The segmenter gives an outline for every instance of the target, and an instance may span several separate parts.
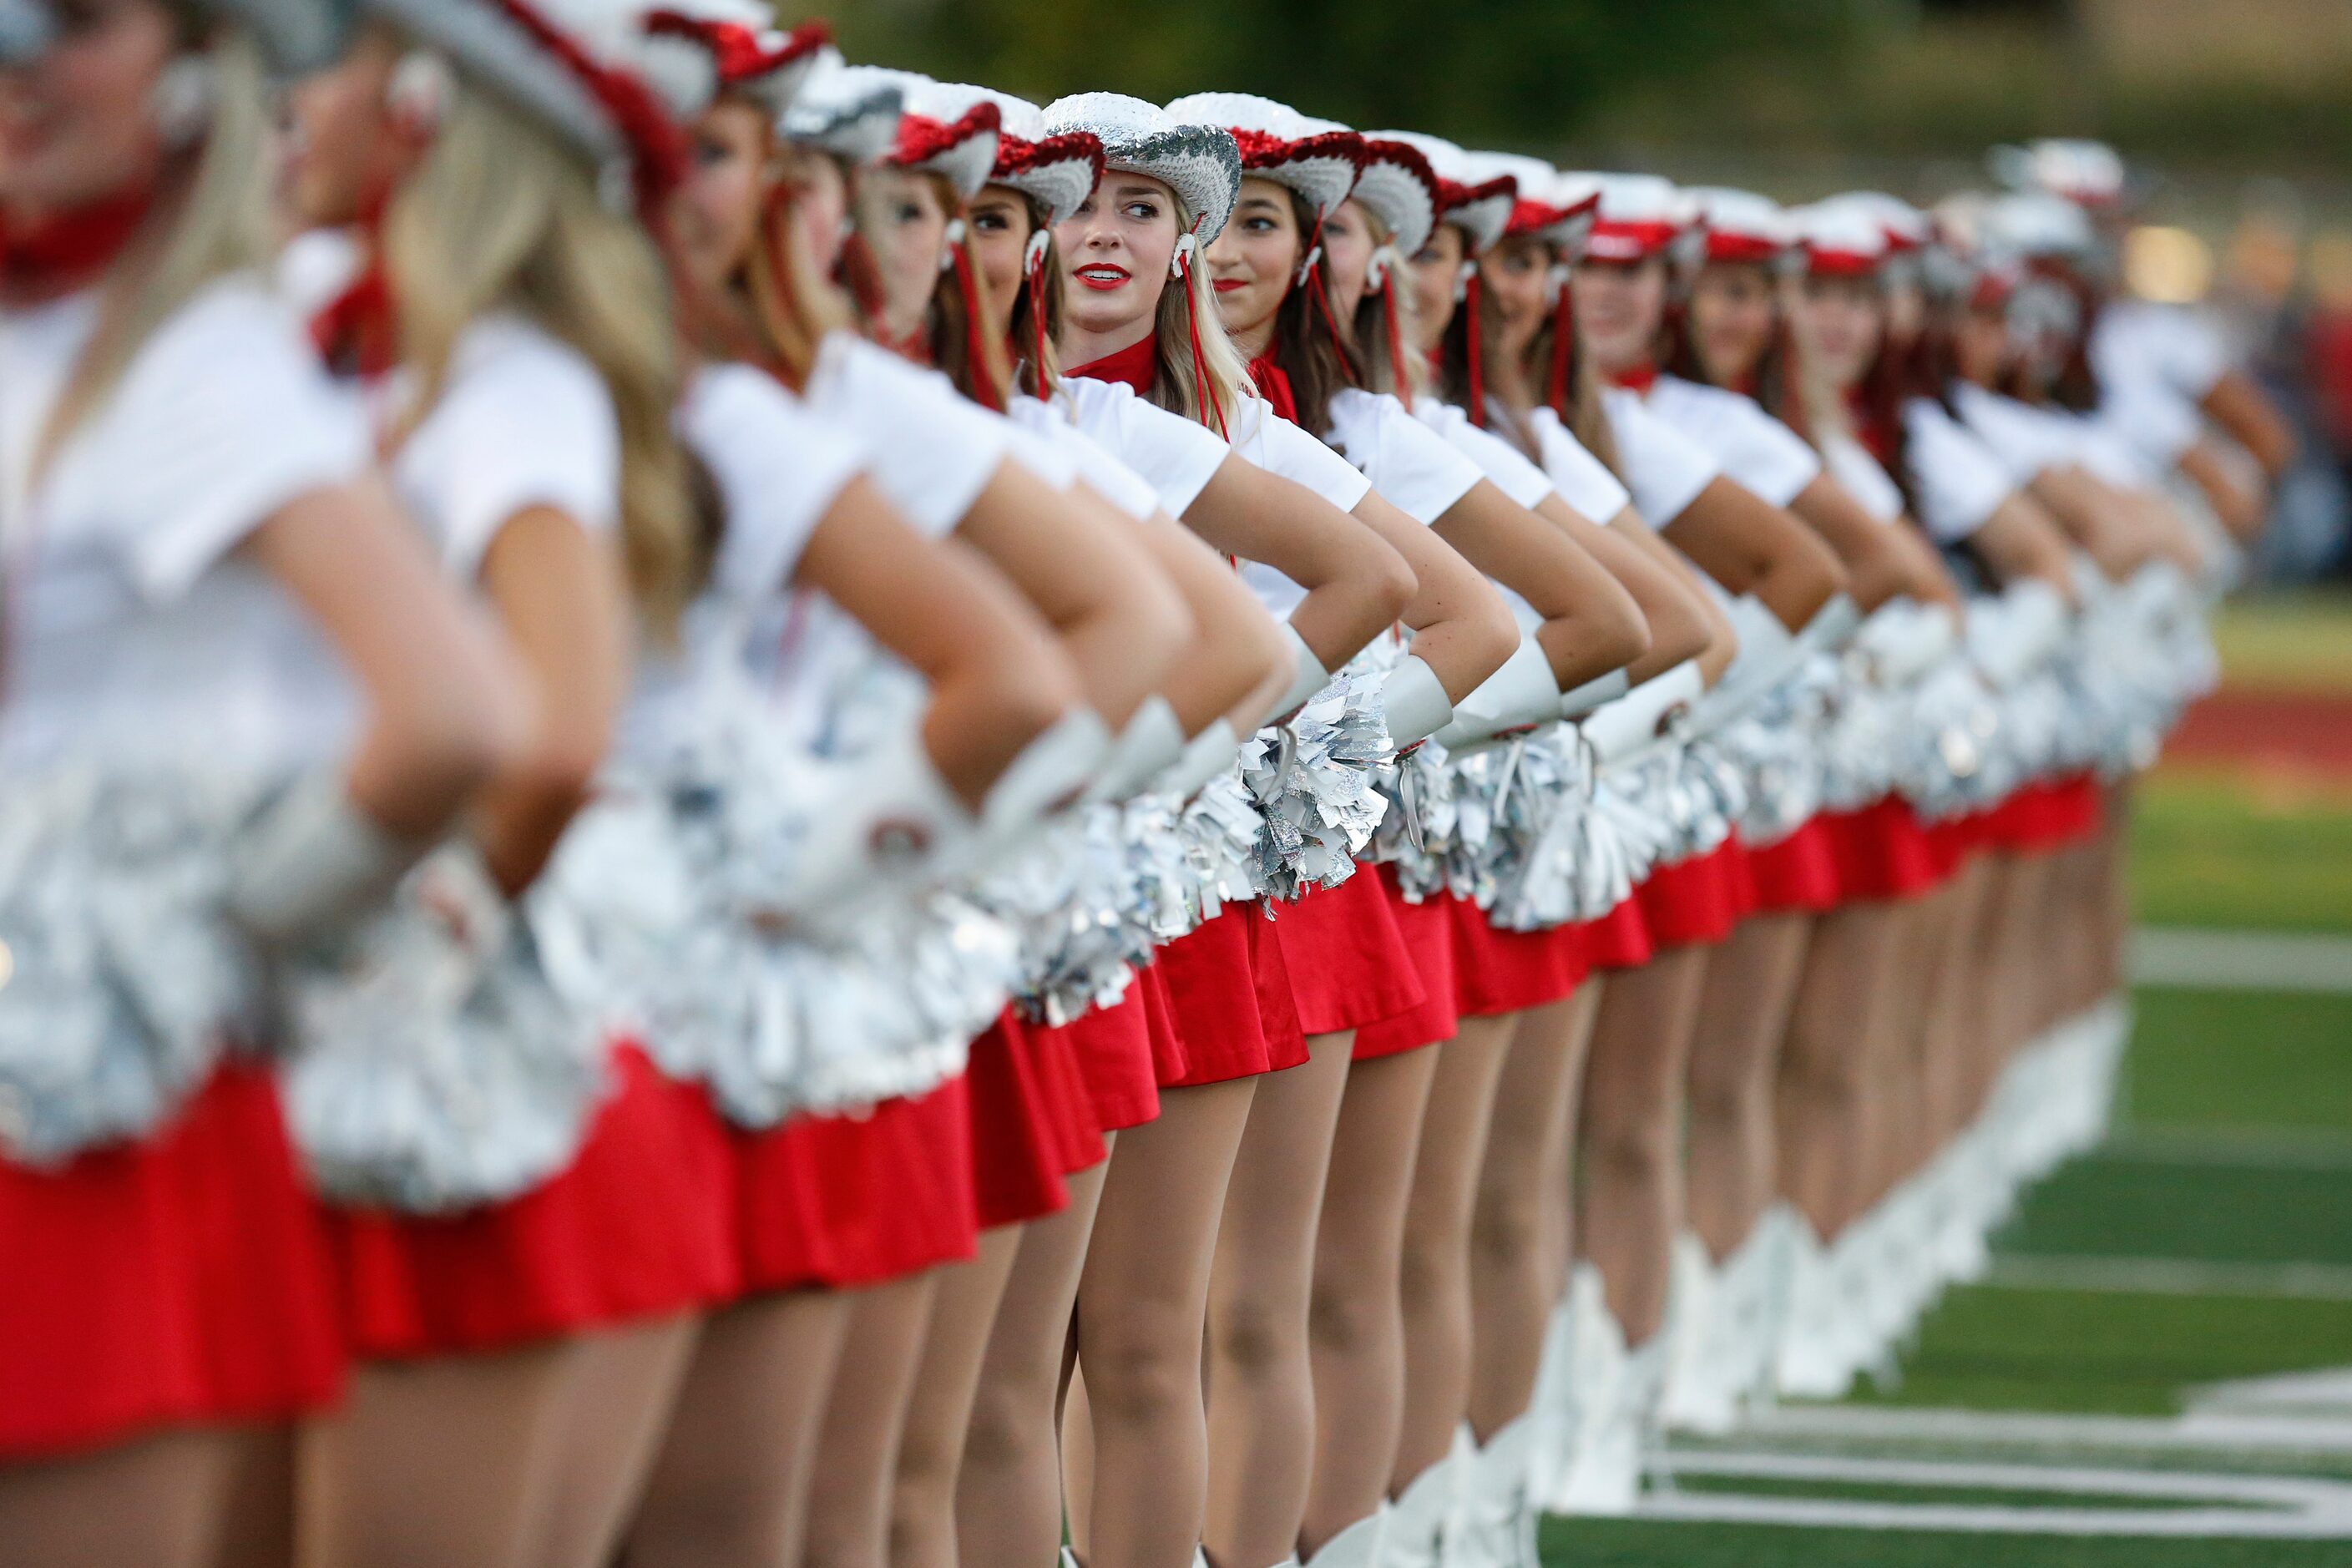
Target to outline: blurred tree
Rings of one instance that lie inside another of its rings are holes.
[[[1463,0],[1435,6],[1423,0],[1208,0],[1133,6],[1092,0],[866,0],[832,16],[851,58],[905,65],[945,79],[976,80],[1044,100],[1075,89],[1112,89],[1159,100],[1202,89],[1259,91],[1280,97],[1306,111],[1363,126],[1426,128],[1475,143],[1538,147],[1560,144],[1612,103],[1668,83],[1695,84],[1728,61],[1748,71],[1777,66],[1829,72],[1895,0]]]

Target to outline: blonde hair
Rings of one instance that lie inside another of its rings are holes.
[[[1167,389],[1162,405],[1223,435],[1220,418],[1229,425],[1232,412],[1251,384],[1247,367],[1223,327],[1201,247],[1194,251],[1177,287],[1163,287],[1157,301],[1154,328],[1160,363],[1160,381]],[[1197,217],[1180,195],[1174,204],[1180,235],[1191,232]],[[1200,376],[1215,408],[1204,406],[1195,384],[1193,342],[1198,340]]]
[[[581,353],[597,370],[612,401],[620,434],[622,544],[634,599],[656,636],[667,637],[694,588],[698,559],[686,465],[670,424],[680,384],[672,301],[663,262],[642,226],[602,205],[589,163],[548,129],[469,81],[458,91],[425,161],[394,196],[385,214],[381,246],[397,304],[402,358],[421,373],[422,386],[407,426],[412,430],[442,392],[460,334],[487,310],[511,308]]]
[[[139,237],[110,270],[101,317],[54,406],[36,448],[35,473],[38,473],[79,426],[103,406],[148,339],[206,286],[224,277],[267,268],[274,250],[267,78],[259,48],[241,26],[216,29],[202,52],[209,73],[212,110],[201,148],[186,155],[194,164],[181,188],[170,195],[166,225]],[[186,30],[195,26],[186,13],[175,13]]]
[[[856,312],[846,294],[824,278],[809,251],[795,190],[779,167],[787,150],[772,145],[753,243],[740,272],[740,290],[759,333],[761,348],[774,373],[796,391],[804,388],[826,336],[837,331],[855,331]],[[831,154],[811,152],[808,156],[827,157]]]

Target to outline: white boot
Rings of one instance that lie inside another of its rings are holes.
[[[1388,1511],[1384,1504],[1381,1510],[1345,1528],[1328,1539],[1307,1563],[1305,1568],[1372,1568],[1379,1557]]]
[[[1554,1502],[1557,1512],[1616,1517],[1632,1513],[1640,1497],[1645,1460],[1656,1426],[1668,1350],[1665,1334],[1657,1332],[1637,1350],[1623,1351],[1622,1331],[1617,1331],[1616,1363],[1609,1398],[1582,1426],[1578,1448]]]
[[[1066,1545],[1060,1551],[1060,1568],[1084,1568],[1072,1549]]]
[[[1444,1568],[1541,1568],[1536,1544],[1536,1513],[1530,1495],[1531,1460],[1536,1433],[1532,1415],[1524,1415],[1501,1428],[1474,1454],[1468,1466],[1462,1521],[1446,1546]]]
[[[1526,1419],[1530,1425],[1528,1468],[1531,1495],[1541,1498],[1550,1479],[1558,1476],[1564,1468],[1575,1418],[1574,1360],[1575,1331],[1574,1292],[1572,1287],[1549,1316],[1535,1385]]]
[[[1796,1214],[1789,1240],[1787,1315],[1775,1360],[1777,1390],[1792,1398],[1829,1400],[1843,1398],[1851,1384],[1852,1369],[1840,1345],[1837,1281],[1831,1256],[1807,1219]]]
[[[1580,1264],[1572,1274],[1570,1287],[1570,1340],[1567,1384],[1570,1394],[1556,1467],[1534,1476],[1535,1495],[1546,1513],[1582,1512],[1582,1474],[1589,1463],[1588,1454],[1621,1396],[1629,1355],[1622,1331],[1607,1306],[1603,1280],[1592,1264]]]
[[[1440,1568],[1445,1532],[1456,1510],[1458,1480],[1455,1451],[1452,1451],[1420,1473],[1391,1505],[1379,1540],[1378,1568]]]
[[[1770,1400],[1772,1363],[1784,1318],[1790,1212],[1778,1205],[1760,1215],[1748,1237],[1725,1263],[1719,1279],[1727,1306],[1721,1317],[1727,1327],[1721,1346],[1722,1362],[1717,1376],[1725,1389],[1734,1426],[1740,1417]]]
[[[1717,1436],[1730,1432],[1737,1417],[1731,1388],[1725,1380],[1726,1342],[1734,1332],[1730,1318],[1734,1307],[1725,1272],[1717,1268],[1703,1239],[1686,1231],[1675,1237],[1664,1331],[1666,1371],[1661,1414],[1668,1429]]]

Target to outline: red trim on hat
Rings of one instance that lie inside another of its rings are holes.
[[[1030,173],[1062,163],[1083,162],[1090,166],[1094,184],[1099,184],[1108,163],[1099,138],[1087,132],[1064,132],[1032,142],[1002,132],[1000,127],[998,155],[990,177],[999,181]]]
[[[572,37],[521,0],[490,0],[496,9],[573,77],[609,116],[631,153],[632,183],[639,211],[650,219],[656,216],[664,201],[682,182],[688,163],[684,136],[664,106],[636,76],[599,64]]]
[[[2014,293],[2019,279],[1997,269],[1986,269],[1979,273],[1972,285],[1968,297],[1968,308],[1974,311],[1999,308]]]
[[[1570,210],[1522,196],[1516,198],[1503,231],[1504,237],[1515,237],[1538,234],[1570,219],[1574,214]]]
[[[1226,127],[1237,144],[1244,170],[1268,170],[1313,160],[1337,160],[1360,169],[1365,161],[1363,139],[1351,132],[1324,132],[1292,140],[1265,131],[1238,127]]]
[[[1608,262],[1638,262],[1663,252],[1681,232],[1678,226],[1664,220],[1629,221],[1596,217],[1586,238],[1583,250],[1586,259]]]
[[[830,28],[822,21],[811,21],[792,31],[772,47],[765,40],[774,35],[738,24],[698,17],[665,8],[650,13],[645,26],[648,35],[682,37],[703,45],[712,54],[720,87],[736,87],[793,65],[831,41]]]
[[[1711,230],[1706,233],[1705,257],[1707,261],[1732,264],[1751,264],[1770,262],[1786,248],[1781,243],[1760,236]]]
[[[1835,247],[1826,247],[1809,244],[1803,248],[1808,269],[1812,275],[1831,277],[1864,277],[1875,272],[1885,258],[1885,253],[1875,254]]]
[[[901,167],[917,167],[946,154],[976,136],[999,132],[1003,115],[997,104],[984,100],[973,105],[954,121],[947,122],[911,112],[901,116],[896,141],[887,159]]]

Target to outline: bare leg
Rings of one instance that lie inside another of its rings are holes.
[[[560,1342],[502,1353],[364,1365],[355,1371],[344,1409],[305,1428],[302,1442],[298,1537],[304,1568],[431,1568],[460,1563],[478,1568],[529,1563],[533,1505],[561,1426],[568,1343]]]
[[[1689,1077],[1688,1205],[1689,1222],[1718,1263],[1744,1244],[1774,1195],[1776,1155],[1772,1089],[1813,922],[1810,914],[1755,915],[1710,954],[1693,1038]]]
[[[223,1519],[242,1467],[257,1458],[255,1448],[283,1438],[267,1428],[171,1432],[75,1458],[0,1465],[0,1560],[34,1568],[199,1568],[230,1561],[221,1552]]]
[[[1709,950],[1694,946],[1666,951],[1643,968],[1611,976],[1600,1005],[1588,1059],[1580,1142],[1583,1159],[1580,1231],[1584,1251],[1602,1276],[1612,1313],[1622,1327],[1628,1346],[1640,1347],[1664,1324],[1673,1241],[1682,1219],[1682,1121],[1690,1041]]]
[[[298,1432],[291,1426],[240,1429],[236,1435],[236,1459],[213,1557],[213,1568],[289,1568],[294,1560]],[[0,1539],[5,1539],[5,1526],[0,1526]]]
[[[1311,1485],[1301,1536],[1302,1553],[1310,1553],[1331,1535],[1376,1511],[1387,1491],[1403,1416],[1404,1336],[1400,1281],[1403,1242],[1417,1148],[1442,1045],[1353,1063],[1342,1098],[1316,1241],[1308,1342],[1318,1423]]]
[[[642,1505],[617,1561],[627,1568],[766,1568],[797,1562],[817,1433],[856,1296],[800,1291],[755,1297],[707,1318]]]
[[[890,1500],[898,1447],[941,1270],[929,1270],[863,1291],[854,1307],[820,1431],[811,1486],[803,1563],[806,1568],[883,1568],[887,1562]]]
[[[983,1359],[1024,1233],[1024,1226],[1004,1226],[982,1234],[976,1258],[941,1271],[928,1338],[924,1344],[898,1451],[890,1510],[888,1560],[893,1568],[954,1568],[959,1559],[955,1513],[959,1473]]]
[[[1549,1316],[1565,1287],[1571,1188],[1569,1154],[1585,1058],[1602,985],[1590,981],[1570,998],[1523,1015],[1512,1037],[1499,1083],[1478,1185],[1470,1246],[1474,1356],[1467,1415],[1481,1443],[1526,1411],[1532,1394]]]
[[[1355,1035],[1349,1031],[1310,1037],[1308,1063],[1260,1079],[1236,1157],[1218,1232],[1209,1304],[1207,1396],[1209,1471],[1202,1537],[1218,1568],[1262,1568],[1280,1563],[1296,1550],[1309,1486],[1316,1428],[1307,1337],[1317,1226]]]
[[[1122,1134],[1113,1156],[1077,1298],[1077,1341],[1087,1419],[1066,1423],[1066,1444],[1083,1444],[1091,1467],[1071,1466],[1071,1527],[1077,1548],[1093,1568],[1187,1568],[1198,1545],[1206,1486],[1205,1421],[1202,1376],[1202,1337],[1219,1217],[1256,1084],[1245,1079],[1163,1092],[1160,1119]]]
[[[1828,1241],[1861,1211],[1857,1195],[1864,1180],[1870,1142],[1867,1069],[1871,1040],[1881,1026],[1900,948],[1893,907],[1883,902],[1849,905],[1824,916],[1817,925],[1792,1011],[1776,1085],[1776,1123],[1781,1193],[1803,1213],[1817,1236]]]
[[[1448,1453],[1468,1405],[1472,1354],[1470,1234],[1496,1089],[1518,1015],[1462,1020],[1455,1039],[1436,1048],[1438,1059],[1413,1167],[1400,1277],[1405,1338],[1404,1409],[1389,1486],[1395,1496]]]
[[[1050,1563],[1061,1538],[1064,1516],[1055,1415],[1079,1282],[1108,1170],[1107,1162],[1067,1180],[1068,1208],[1025,1226],[983,1358],[954,1498],[959,1557],[975,1565]]]
[[[543,1488],[532,1539],[534,1560],[542,1568],[600,1568],[610,1560],[624,1529],[637,1508],[693,1357],[701,1315],[691,1313],[585,1338],[570,1347],[562,1396],[564,1404],[550,1484]]]

